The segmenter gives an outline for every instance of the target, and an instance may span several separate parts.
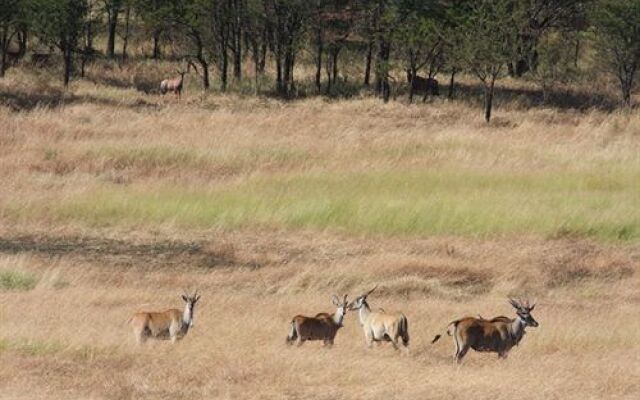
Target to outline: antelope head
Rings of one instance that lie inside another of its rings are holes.
[[[528,300],[518,301],[513,299],[509,299],[509,303],[514,307],[519,318],[524,322],[526,326],[537,327],[539,326],[539,323],[532,317],[531,312],[535,308],[535,303],[531,306]]]
[[[349,303],[347,299],[348,294],[345,294],[343,300],[342,298],[342,302],[339,297],[335,293],[332,297],[332,303],[337,307],[335,315],[335,320],[338,325],[342,327],[343,318],[346,313],[347,309]]]
[[[363,306],[368,305],[366,301],[366,300],[368,296],[369,295],[376,290],[378,286],[376,285],[374,288],[364,294],[361,295],[354,300],[349,306],[349,310],[352,311],[361,309]]]
[[[199,296],[196,289],[194,293],[191,297],[186,290],[181,297],[186,302],[185,310],[183,314],[183,322],[190,326],[188,327],[193,327],[193,318],[195,306],[200,298],[200,294]]]

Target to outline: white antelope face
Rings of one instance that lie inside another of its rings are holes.
[[[183,321],[189,325],[189,327],[193,327],[194,323],[193,324],[194,319],[193,319],[195,307],[196,304],[200,298],[200,295],[198,295],[196,290],[193,295],[194,296],[189,296],[186,292],[180,297],[184,300],[186,304],[185,309],[183,316]]]
[[[334,294],[332,298],[333,304],[337,307],[336,311],[335,316],[336,323],[340,326],[342,326],[344,317],[346,313],[349,303],[347,299],[347,295],[345,294],[343,299],[341,302],[338,296]]]

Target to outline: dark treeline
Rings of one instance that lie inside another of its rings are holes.
[[[240,0],[2,0],[0,11],[0,78],[13,65],[30,52],[35,61],[54,52],[62,56],[65,86],[74,74],[84,75],[85,65],[99,56],[125,63],[129,59],[131,37],[141,38],[149,44],[147,57],[157,60],[173,55],[196,68],[205,91],[212,85],[211,72],[216,70],[221,90],[226,90],[231,80],[255,79],[256,91],[267,67],[272,72],[276,93],[288,99],[297,94],[294,72],[304,54],[313,61],[317,93],[330,93],[346,79],[339,66],[359,59],[364,72],[358,83],[369,87],[385,101],[389,100],[394,82],[389,70],[400,66],[405,70],[411,99],[422,78],[438,78],[449,82],[447,96],[455,97],[456,74],[465,73],[476,77],[483,88],[485,119],[490,120],[495,83],[501,76],[526,77],[538,83],[545,99],[555,83],[571,80],[579,72],[578,63],[581,48],[587,46],[597,52],[597,58],[617,80],[623,102],[629,107],[640,57],[640,0]],[[249,60],[254,72],[248,77],[243,76],[243,66]],[[33,49],[49,48],[47,54],[40,54]]]

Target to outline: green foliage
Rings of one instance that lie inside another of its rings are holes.
[[[596,34],[595,39],[602,60],[611,72],[617,77],[625,104],[631,105],[631,93],[640,63],[640,0],[598,0],[591,11],[591,17]]]
[[[471,13],[466,21],[464,28],[463,56],[469,69],[473,73],[484,83],[496,78],[507,63],[517,57],[520,40],[520,29],[522,25],[521,16],[516,13],[510,0],[479,0],[472,6]]]
[[[86,0],[30,0],[30,16],[34,30],[41,41],[54,45],[62,51],[65,65],[64,72],[64,85],[68,85],[70,78],[72,69],[73,55],[77,52],[81,35],[85,25],[85,20],[88,10],[88,5]]]
[[[577,74],[577,69],[574,63],[574,55],[567,51],[567,44],[570,40],[567,34],[552,32],[548,32],[539,39],[536,48],[536,52],[532,54],[529,64],[534,67],[530,74],[531,78],[538,83],[542,91],[544,103],[548,100],[549,92],[556,83],[562,83],[566,84],[572,81]]]
[[[33,289],[36,285],[38,281],[36,277],[31,274],[23,272],[18,271],[6,270],[2,270],[0,273],[0,290],[29,290]]]

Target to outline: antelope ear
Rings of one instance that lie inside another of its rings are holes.
[[[532,311],[535,307],[536,304],[535,303],[527,309],[529,309],[529,311]]]
[[[184,295],[181,296],[184,301],[187,302],[188,302],[188,298]]]
[[[200,297],[200,295],[196,295],[194,301],[194,303],[198,301],[199,301]]]
[[[334,294],[332,297],[332,303],[337,306],[339,305],[339,300],[338,296]]]

